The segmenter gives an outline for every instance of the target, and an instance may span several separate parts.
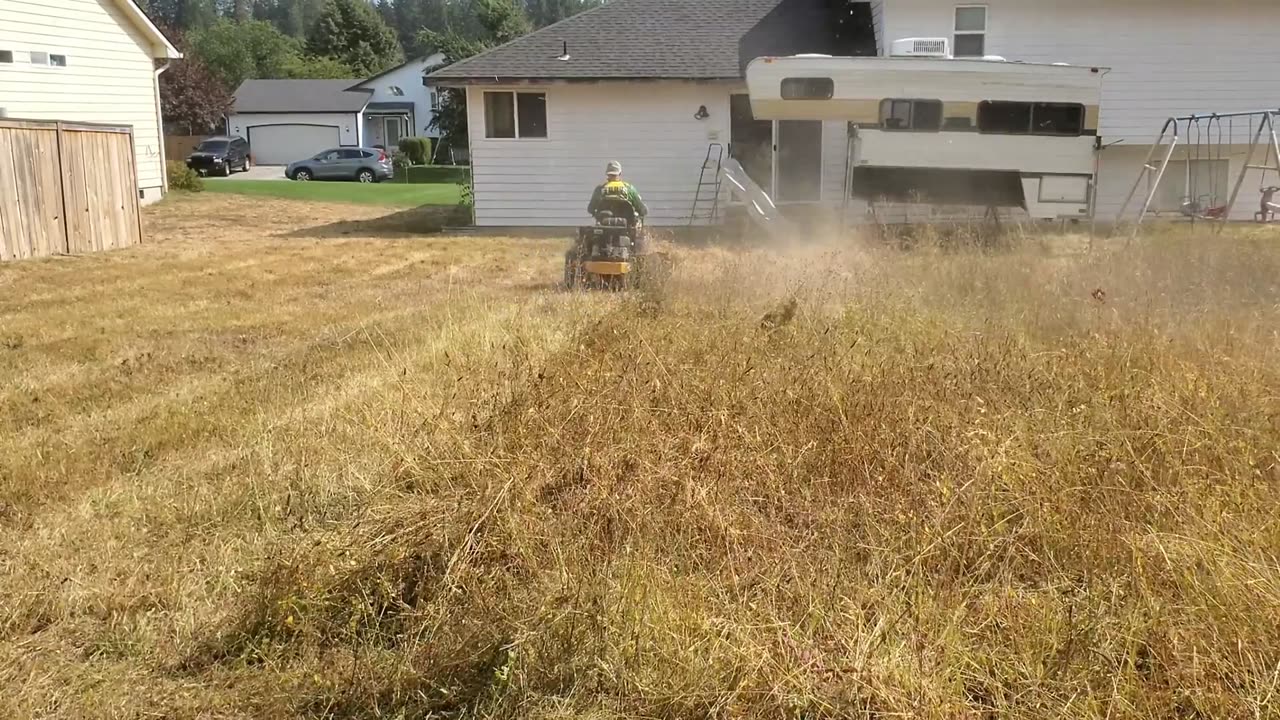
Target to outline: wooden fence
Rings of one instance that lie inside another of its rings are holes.
[[[163,139],[165,150],[165,157],[170,160],[181,161],[191,154],[199,144],[208,135],[165,135]]]
[[[75,254],[132,246],[142,241],[141,221],[132,128],[67,122],[0,119],[0,261],[61,254]]]

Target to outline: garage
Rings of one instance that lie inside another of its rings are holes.
[[[339,147],[354,147],[362,144],[363,113],[371,98],[373,90],[361,88],[352,89],[350,79],[251,79],[243,82],[236,92],[232,111],[227,118],[227,133],[244,138],[249,142],[254,163],[261,165],[284,165],[313,156],[324,149]]]
[[[248,140],[254,162],[259,165],[284,165],[310,157],[325,149],[341,146],[340,130],[337,126],[290,124],[252,126],[248,128]]]

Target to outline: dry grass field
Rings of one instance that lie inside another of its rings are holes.
[[[146,212],[150,244],[118,253],[0,265],[0,717],[11,718],[1241,718],[1275,717],[1280,698],[1280,233],[1249,228],[1219,237],[1178,228],[1084,252],[1079,237],[1027,237],[988,251],[923,240],[909,252],[870,242],[679,250],[677,274],[660,292],[577,295],[556,290],[565,240],[410,236],[413,213],[218,196],[175,198]],[[761,330],[760,315],[795,296],[799,312],[784,328]]]

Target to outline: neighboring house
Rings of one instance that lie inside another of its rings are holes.
[[[1069,63],[1113,68],[1105,79],[1099,145],[1098,215],[1105,218],[1119,209],[1165,116],[1280,107],[1280,77],[1269,71],[1280,59],[1280,45],[1267,41],[1280,20],[1280,5],[1270,0],[1163,0],[993,0],[979,4],[923,0],[883,0],[855,3],[838,15],[827,0],[616,0],[428,75],[433,85],[466,88],[476,222],[480,225],[577,225],[586,220],[585,204],[608,159],[617,159],[648,202],[653,224],[674,225],[688,223],[708,147],[725,144],[779,204],[839,205],[845,192],[846,126],[841,122],[757,121],[751,117],[742,71],[748,61],[758,56],[815,53],[843,55],[884,55],[893,39],[945,36],[958,56],[999,55],[1011,60]],[[1198,189],[1224,187],[1241,162],[1238,144],[1233,159],[1191,161]],[[1160,205],[1174,210],[1185,193],[1186,165],[1170,170],[1184,178],[1161,191]],[[1258,183],[1247,183],[1236,212],[1251,218]]]
[[[341,146],[378,146],[395,149],[401,136],[435,136],[428,126],[438,105],[435,91],[424,86],[423,75],[427,68],[440,64],[439,54],[405,63],[364,81],[334,80],[253,79],[244,81],[234,94],[234,104],[227,123],[229,133],[243,137],[249,142],[255,163],[262,165],[281,165],[305,158],[324,149]]]
[[[161,198],[166,187],[158,82],[167,60],[182,56],[131,0],[0,0],[0,117],[71,121],[132,126],[139,196],[144,204]]]
[[[333,147],[362,145],[363,112],[373,94],[370,90],[350,91],[351,80],[308,80],[253,79],[244,81],[235,93],[233,110],[228,119],[228,133],[245,138],[249,142],[253,163],[260,165],[283,165],[309,157],[320,151]]]

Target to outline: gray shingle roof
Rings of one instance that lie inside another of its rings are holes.
[[[234,95],[233,113],[356,112],[364,108],[372,94],[372,90],[351,90],[352,79],[336,80],[251,79],[243,82]]]
[[[740,77],[739,40],[783,0],[613,0],[603,6],[564,20],[487,52],[449,66],[427,76],[443,85],[451,80],[522,79],[670,78],[675,79],[715,79]],[[557,60],[563,50],[563,43],[567,43],[570,60]]]

